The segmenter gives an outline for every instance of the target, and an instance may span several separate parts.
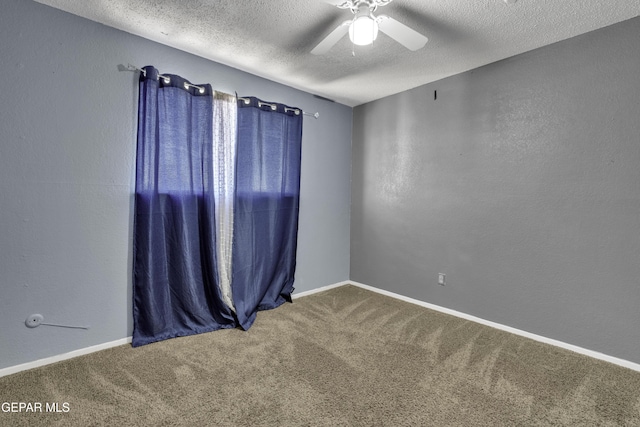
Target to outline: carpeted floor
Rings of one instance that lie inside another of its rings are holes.
[[[640,426],[640,373],[351,286],[344,286],[298,299],[275,310],[260,313],[250,331],[226,330],[161,342],[134,349],[126,345],[0,378],[0,402],[42,402],[42,412],[0,412],[0,426],[78,425],[141,426],[536,426],[559,425],[598,426]],[[46,412],[46,403],[58,403],[58,412]]]

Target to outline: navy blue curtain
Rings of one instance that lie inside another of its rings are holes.
[[[238,321],[241,327],[246,330],[251,326],[255,319],[257,311],[275,308],[289,300],[293,287],[296,258],[299,201],[302,127],[302,111],[281,104],[265,103],[252,97],[238,100],[238,119],[236,178],[236,192],[234,212],[234,238],[232,272],[232,293]]]
[[[210,85],[202,85],[204,92],[189,86],[185,87],[186,79],[173,75],[158,78],[158,71],[152,67],[145,67],[146,75],[141,73],[139,87],[139,108],[134,225],[133,347],[164,339],[237,326],[235,316],[222,300],[217,284],[214,214],[212,167],[212,90]]]

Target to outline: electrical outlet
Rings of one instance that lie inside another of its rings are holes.
[[[445,278],[445,274],[441,273],[439,273],[438,276],[438,284],[442,286],[444,286],[446,282]]]

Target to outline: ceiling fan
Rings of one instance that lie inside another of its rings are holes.
[[[378,29],[410,50],[414,51],[423,47],[427,43],[428,38],[396,20],[385,15],[373,16],[379,6],[385,6],[394,0],[323,0],[324,2],[332,4],[342,9],[350,9],[354,15],[353,19],[344,21],[336,28],[310,52],[315,55],[322,55],[329,51],[347,32],[353,44],[358,45],[371,45],[377,37]]]

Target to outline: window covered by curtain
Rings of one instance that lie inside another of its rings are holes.
[[[240,326],[246,330],[254,323],[257,311],[277,307],[291,297],[295,271],[299,201],[302,124],[302,111],[279,104],[264,103],[256,98],[243,98],[239,103],[235,96],[214,92],[210,85],[193,85],[180,76],[159,74],[154,67],[148,66],[140,76],[134,224],[133,347],[169,338]]]
[[[158,71],[152,67],[145,67],[145,73],[140,75],[134,228],[133,346],[137,346],[168,338],[237,326],[231,307],[226,304],[218,286],[217,247],[215,228],[215,212],[213,164],[213,130],[218,124],[213,123],[213,97],[210,85],[200,85],[204,92],[184,83],[190,83],[178,76],[169,75],[158,78]],[[216,120],[224,122],[223,114],[235,113],[236,109],[234,101],[233,108],[221,111]]]
[[[293,288],[296,257],[299,200],[302,127],[302,111],[279,104],[266,103],[254,98],[244,98],[238,101],[238,121],[236,177],[236,191],[234,217],[234,237],[232,289],[238,322],[243,329],[248,329],[254,321],[258,310],[273,309],[289,299]]]

